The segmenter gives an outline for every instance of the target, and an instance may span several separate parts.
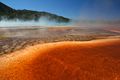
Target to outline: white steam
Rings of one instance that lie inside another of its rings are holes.
[[[67,25],[70,23],[61,23],[63,22],[60,23],[53,20],[49,20],[46,18],[41,18],[37,21],[32,20],[30,21],[23,21],[16,19],[18,20],[1,20],[0,23],[0,27],[15,27],[20,26],[18,27],[23,26],[50,26],[63,25]]]

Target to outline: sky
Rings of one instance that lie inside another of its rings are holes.
[[[73,19],[88,20],[120,20],[120,0],[0,0],[2,2],[15,9],[24,9],[40,11],[44,11],[52,13],[66,17]]]

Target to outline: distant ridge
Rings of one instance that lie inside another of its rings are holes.
[[[18,19],[22,21],[31,21],[29,20],[39,21],[40,18],[44,18],[43,17],[48,19],[49,20],[59,22],[66,22],[64,23],[69,22],[70,22],[70,19],[68,18],[66,18],[62,16],[58,16],[58,15],[46,12],[41,12],[29,10],[24,10],[26,9],[22,10],[16,10],[4,4],[5,3],[0,2],[0,20],[4,20],[2,19],[9,20],[18,20]]]

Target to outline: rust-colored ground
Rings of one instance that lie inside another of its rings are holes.
[[[120,40],[116,39],[112,39],[108,40],[109,39],[105,40],[92,41],[84,42],[65,42],[51,43],[29,47],[23,50],[13,53],[6,55],[0,56],[0,80],[120,80]]]

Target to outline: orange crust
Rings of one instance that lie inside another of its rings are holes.
[[[70,41],[64,42],[50,43],[44,44],[40,44],[33,46],[27,47],[26,49],[18,51],[15,52],[7,55],[0,56],[0,80],[120,80],[120,40],[118,39],[109,39],[105,40],[100,40],[84,42],[68,42]]]

